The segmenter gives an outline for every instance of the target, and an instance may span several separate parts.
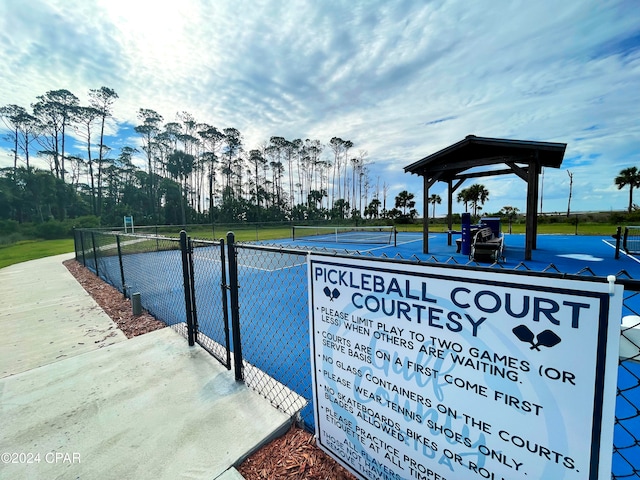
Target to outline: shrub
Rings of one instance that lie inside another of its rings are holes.
[[[100,217],[95,216],[91,215],[86,215],[88,216],[83,216],[72,219],[66,221],[71,231],[75,228],[96,228],[100,227]]]
[[[37,225],[35,229],[35,232],[38,238],[41,238],[46,240],[66,238],[69,236],[69,229],[68,225],[64,222],[56,221],[51,220]]]
[[[0,245],[11,245],[20,241],[24,240],[24,238],[21,233],[16,232],[12,232],[14,233],[4,234],[0,234]]]
[[[0,220],[0,236],[2,236],[17,233],[19,230],[19,223],[14,220]]]

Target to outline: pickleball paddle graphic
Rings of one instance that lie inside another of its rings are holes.
[[[512,329],[512,331],[520,341],[531,344],[530,349],[540,351],[540,346],[551,348],[561,342],[561,338],[554,332],[548,329],[543,331],[536,335],[525,325],[518,325]]]
[[[323,290],[323,291],[328,298],[332,301],[335,299],[339,298],[340,294],[339,290],[335,287],[332,291],[328,286],[325,286]]]

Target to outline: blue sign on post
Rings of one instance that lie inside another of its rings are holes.
[[[133,216],[124,216],[124,232],[127,233],[127,228],[130,227],[133,234],[134,230],[134,227]]]
[[[462,213],[461,218],[461,253],[464,255],[469,255],[471,250],[471,218],[469,213]]]

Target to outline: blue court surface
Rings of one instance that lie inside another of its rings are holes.
[[[537,248],[532,253],[532,260],[525,261],[525,234],[505,234],[504,239],[504,260],[499,264],[506,269],[515,268],[542,271],[552,264],[551,271],[569,274],[583,273],[590,274],[585,268],[599,276],[614,275],[623,270],[627,271],[632,278],[640,279],[640,259],[621,252],[619,260],[615,260],[615,239],[609,236],[537,235]],[[422,253],[423,233],[399,232],[397,236],[397,246],[389,245],[363,244],[308,241],[304,238],[295,241],[283,240],[269,243],[297,247],[324,248],[328,250],[365,252],[374,256],[386,256],[391,258],[418,259],[422,261],[455,263],[463,265],[470,263],[469,256],[456,252],[455,235],[452,236],[452,245],[448,245],[447,233],[432,233],[429,237],[429,254]],[[477,266],[489,266],[492,262],[478,262]]]

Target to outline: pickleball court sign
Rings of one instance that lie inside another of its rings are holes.
[[[361,478],[450,480],[463,479],[515,480],[520,479],[610,479],[622,286],[603,283],[458,269],[310,255],[308,263],[310,306],[311,355],[316,431],[319,446]]]

